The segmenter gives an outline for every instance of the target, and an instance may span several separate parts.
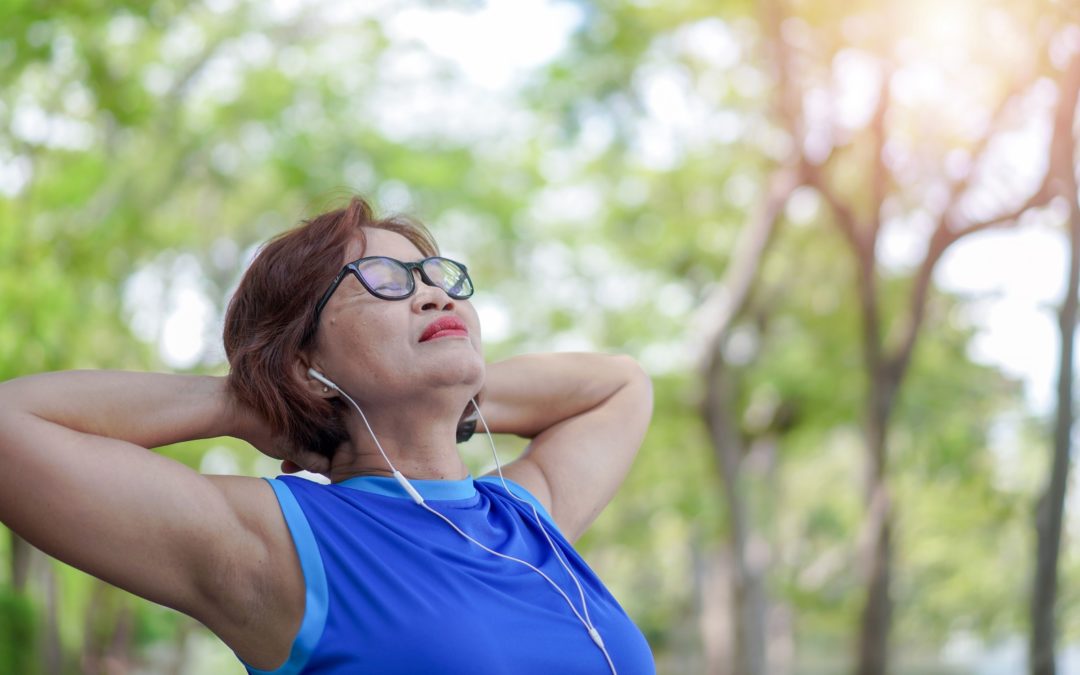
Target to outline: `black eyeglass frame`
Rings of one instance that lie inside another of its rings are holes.
[[[422,281],[427,285],[442,289],[450,297],[456,299],[466,299],[472,296],[475,290],[467,268],[463,263],[447,258],[439,256],[432,256],[417,262],[405,262],[386,256],[367,256],[351,262],[343,266],[317,304],[315,312],[316,322],[322,310],[346,275],[351,272],[369,293],[378,298],[391,301],[406,299],[414,294],[417,288],[413,270],[419,271]],[[388,296],[375,290],[364,278],[358,267],[362,262],[375,259],[387,260],[406,269],[410,287],[406,294],[399,296]],[[448,289],[434,282],[424,269],[424,265],[433,260],[445,261],[459,268],[468,284],[468,292],[463,294],[459,293],[453,293]]]

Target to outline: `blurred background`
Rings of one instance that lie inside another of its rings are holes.
[[[220,321],[233,288],[261,241],[356,194],[429,223],[446,253],[471,267],[489,360],[532,351],[594,350],[632,354],[652,375],[657,396],[653,425],[625,487],[578,546],[647,636],[661,673],[724,675],[1080,673],[1080,496],[1069,486],[1080,231],[1075,113],[1080,82],[1080,9],[1067,0],[558,0],[158,0],[4,1],[0,12],[0,380],[60,368],[106,368],[225,374]],[[227,648],[192,620],[122,592],[41,555],[7,530],[0,530],[0,673],[243,673]],[[215,439],[160,450],[204,472],[276,475],[278,466],[238,440]],[[462,446],[475,475],[491,468],[482,438]],[[525,442],[501,437],[500,454],[512,458]]]

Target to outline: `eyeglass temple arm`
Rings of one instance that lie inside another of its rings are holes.
[[[343,267],[322,296],[316,307],[315,316],[318,317],[325,305],[333,294],[336,288],[347,273],[351,271],[352,267],[351,264]]]

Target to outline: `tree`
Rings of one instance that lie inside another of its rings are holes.
[[[255,244],[333,201],[336,187],[372,196],[384,211],[408,211],[431,224],[448,254],[465,256],[476,279],[489,359],[530,350],[596,349],[636,354],[655,375],[657,412],[651,433],[623,490],[579,546],[646,633],[664,672],[784,672],[825,652],[832,672],[857,620],[860,589],[849,573],[863,510],[851,459],[867,452],[854,430],[869,425],[864,300],[858,280],[871,228],[899,214],[932,215],[943,155],[950,154],[954,181],[979,188],[979,139],[922,121],[915,106],[892,97],[884,111],[847,126],[821,111],[845,62],[888,68],[893,20],[907,15],[877,3],[813,4],[581,2],[556,4],[576,19],[569,44],[549,65],[520,72],[496,90],[474,85],[453,60],[402,27],[424,24],[411,7],[433,12],[437,35],[483,3],[402,3],[369,10],[355,3],[176,3],[42,10],[23,3],[0,8],[0,62],[10,80],[0,98],[0,249],[13,264],[0,266],[0,377],[73,366],[221,371],[213,325]],[[870,264],[880,338],[875,373],[893,374],[918,285],[924,284],[925,308],[887,419],[888,487],[906,507],[895,525],[898,627],[905,642],[932,649],[960,622],[982,635],[1016,630],[1008,574],[1023,564],[1017,542],[1021,489],[1008,494],[995,484],[985,424],[1002,410],[1020,410],[1015,389],[998,371],[971,363],[963,300],[935,291],[931,272],[890,268]],[[185,640],[202,638],[190,624],[58,566],[43,568],[38,560],[17,600],[9,604],[11,572],[0,577],[0,625],[40,639],[54,616],[67,664],[117,658],[138,661],[148,643],[165,644],[173,654],[154,667],[181,669]],[[991,53],[963,56],[1024,83],[1056,71],[1042,63],[1039,24],[1052,10],[1036,3],[1009,8],[1020,30]],[[163,362],[158,343],[172,292],[188,283],[208,304],[207,336],[184,360]],[[162,450],[196,467],[229,457],[240,471],[271,472],[234,443],[202,442]],[[967,201],[948,224],[962,228],[1008,212]],[[994,102],[961,94],[971,130]],[[31,671],[30,637],[21,638],[12,671]],[[484,465],[489,449],[480,438],[464,447],[470,463]],[[902,62],[868,89],[911,76]],[[835,227],[845,207],[861,244]],[[50,615],[45,574],[56,573],[56,605]],[[972,14],[975,26],[1000,8],[990,3]],[[970,90],[1006,97],[1000,81]],[[163,291],[124,302],[141,286]],[[896,163],[895,149],[910,149],[907,162]],[[999,128],[1016,125],[1007,111]]]
[[[1072,55],[1060,87],[1060,100],[1055,116],[1048,175],[1048,187],[1068,205],[1069,260],[1068,281],[1059,315],[1059,327],[1061,341],[1057,388],[1057,404],[1052,445],[1053,449],[1045,490],[1038,500],[1035,522],[1038,543],[1031,601],[1031,633],[1029,653],[1031,672],[1035,675],[1052,675],[1056,672],[1055,655],[1056,632],[1055,611],[1063,515],[1070,462],[1071,436],[1074,422],[1073,401],[1074,364],[1073,353],[1077,319],[1078,289],[1080,285],[1080,206],[1076,175],[1077,167],[1075,125],[1076,103],[1080,94],[1080,49]]]
[[[999,129],[1000,122],[1027,87],[1026,80],[1016,81],[993,110],[992,121],[971,146],[972,168],[964,178],[950,182],[947,199],[936,215],[935,222],[912,284],[907,312],[895,326],[895,337],[887,335],[880,292],[879,243],[887,202],[902,196],[905,188],[889,165],[885,149],[892,133],[887,122],[895,115],[891,95],[894,66],[887,47],[878,55],[881,83],[868,131],[867,152],[861,159],[850,146],[829,142],[824,151],[808,152],[815,140],[809,136],[806,110],[799,110],[788,119],[788,131],[797,147],[802,148],[800,163],[808,184],[822,195],[854,261],[861,321],[861,348],[867,391],[863,425],[866,456],[865,501],[867,515],[860,540],[863,548],[861,569],[866,582],[866,598],[862,613],[856,672],[869,675],[887,672],[887,643],[893,611],[890,590],[894,553],[893,536],[895,503],[889,483],[890,468],[888,444],[889,425],[923,325],[933,272],[945,251],[962,238],[992,227],[1012,225],[1030,209],[1046,205],[1056,193],[1052,186],[1053,169],[1038,188],[1019,204],[984,217],[966,213],[964,200],[978,177],[975,169],[986,160],[987,150]],[[1059,110],[1071,112],[1076,107],[1076,92],[1067,81],[1060,91]],[[773,28],[769,33],[779,37],[787,13],[778,1],[770,15]],[[836,175],[851,176],[855,166],[864,179],[857,191],[840,187]],[[777,51],[787,70],[794,61],[793,51],[784,39],[777,39]],[[1072,146],[1059,127],[1050,147]],[[798,93],[787,94],[790,100],[805,100],[805,82]],[[796,80],[780,79],[789,86],[800,87]]]

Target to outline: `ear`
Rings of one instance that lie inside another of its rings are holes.
[[[313,396],[328,399],[337,397],[337,393],[325,385],[321,382],[310,376],[308,372],[309,368],[313,368],[317,371],[322,372],[320,367],[305,357],[301,356],[294,361],[293,368],[293,375],[298,381],[303,383],[308,392]]]

